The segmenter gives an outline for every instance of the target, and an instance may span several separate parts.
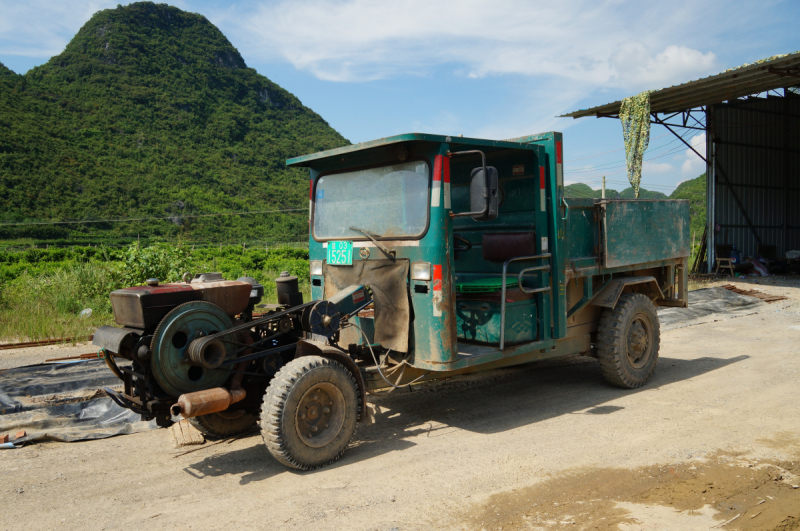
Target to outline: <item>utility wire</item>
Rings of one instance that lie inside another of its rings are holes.
[[[645,187],[648,189],[653,188],[672,189],[676,187],[674,186],[660,185],[652,184]],[[582,180],[578,183],[573,183],[576,184],[600,183],[603,181],[600,179],[593,179],[589,180]],[[630,183],[626,181],[606,180],[607,183],[620,184],[630,186]]]
[[[580,167],[574,170],[567,170],[571,173],[574,173],[592,171],[596,169],[602,169],[603,166],[607,166],[611,164],[615,164],[621,162],[626,162],[623,160],[619,160],[592,166]],[[677,138],[669,142],[660,146],[654,148],[650,148],[645,152],[651,153],[677,142]]]
[[[166,220],[176,218],[196,218],[221,216],[244,215],[262,214],[283,212],[304,211],[306,207],[258,211],[244,211],[179,215],[156,217],[126,218],[121,218],[94,220],[56,220],[29,222],[0,222],[0,226],[21,226],[44,225],[76,224],[130,222],[135,222],[155,220]],[[620,166],[608,168],[601,167],[624,161],[615,161],[595,166],[582,168],[565,172],[565,174],[586,173],[602,169],[615,169]],[[569,163],[623,150],[625,147],[585,157],[564,161]],[[648,161],[680,151],[683,147],[646,160]],[[648,149],[648,151],[656,151],[673,143],[678,140],[676,139],[656,148]],[[667,133],[654,138],[653,140],[661,138],[671,133]],[[605,175],[614,175],[620,171]]]
[[[624,164],[619,166],[614,166],[607,168],[594,168],[587,170],[582,170],[565,172],[565,175],[572,175],[578,173],[588,173],[593,172],[599,170],[609,170],[619,168],[624,168],[628,167]],[[680,146],[658,156],[647,159],[643,162],[648,162],[665,156],[680,152],[684,149],[686,149],[682,146]],[[622,162],[621,160],[616,162]],[[606,174],[607,176],[611,174]]]
[[[250,211],[228,212],[178,215],[159,217],[125,218],[94,220],[57,220],[30,222],[1,222],[0,226],[46,225],[67,224],[99,223],[122,222],[132,222],[154,220],[166,220],[176,218],[195,218],[221,216],[244,215],[274,213],[280,212],[303,211],[307,210],[307,207],[302,208],[296,208],[258,211]]]
[[[676,148],[674,148],[667,152],[657,156],[645,160],[644,162],[646,162],[672,154],[676,153],[680,151],[685,148],[683,146],[679,146]],[[596,169],[614,169],[621,166],[617,166],[610,168],[599,168],[599,166],[592,169],[582,170],[584,169],[579,170],[565,171],[565,175],[567,174],[582,173],[593,171]],[[653,150],[654,151],[661,148],[676,142],[678,139],[677,137],[676,139]],[[684,140],[688,133],[684,133],[684,135],[680,135],[679,139]],[[705,141],[698,143],[698,145],[706,143]],[[624,162],[622,161],[615,161],[618,162]],[[606,164],[612,164],[611,162]],[[627,167],[627,164],[624,166]]]
[[[678,151],[683,148],[682,147],[672,151],[647,160],[649,161],[657,159],[671,154]],[[612,173],[608,173],[604,174],[606,177],[620,173],[627,170],[627,167],[622,167],[624,168]],[[597,181],[599,176],[593,176],[592,179],[585,179],[588,180],[592,180]],[[702,142],[697,144],[698,146],[706,143]]]
[[[597,154],[575,159],[572,159],[564,161],[565,163],[588,159],[591,158],[602,155],[619,151],[626,149],[624,148],[625,147]],[[671,133],[666,133],[663,135],[661,135],[650,140],[655,140],[661,138],[670,134]]]

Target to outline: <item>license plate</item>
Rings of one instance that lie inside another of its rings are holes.
[[[352,241],[329,241],[327,249],[327,263],[330,265],[352,265]]]

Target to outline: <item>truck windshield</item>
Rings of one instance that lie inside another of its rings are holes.
[[[428,223],[428,208],[429,166],[425,161],[414,161],[404,163],[324,176],[316,181],[313,228],[316,239],[368,239],[363,232],[351,229],[355,227],[369,232],[379,238],[397,239],[423,236]]]

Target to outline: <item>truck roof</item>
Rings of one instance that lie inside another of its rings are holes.
[[[536,150],[534,146],[516,141],[469,138],[458,136],[437,135],[421,133],[407,133],[383,138],[292,158],[286,161],[287,166],[298,167],[307,167],[318,162],[343,155],[405,142],[416,142],[449,143],[452,147],[462,146],[469,148],[483,147],[485,151],[489,151],[500,148],[527,149]]]

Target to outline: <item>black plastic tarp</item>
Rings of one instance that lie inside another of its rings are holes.
[[[18,430],[26,430],[27,436],[12,442],[21,442],[51,440],[66,442],[97,439],[149,430],[157,427],[154,421],[142,422],[139,415],[117,405],[100,390],[105,386],[119,389],[122,383],[108,368],[102,360],[91,360],[80,362],[30,366],[0,371],[0,434],[5,433],[15,434]]]
[[[694,290],[689,292],[689,308],[664,307],[657,309],[661,332],[678,328],[733,318],[760,312],[765,309],[766,303],[760,299],[735,293],[726,289],[717,287]]]

